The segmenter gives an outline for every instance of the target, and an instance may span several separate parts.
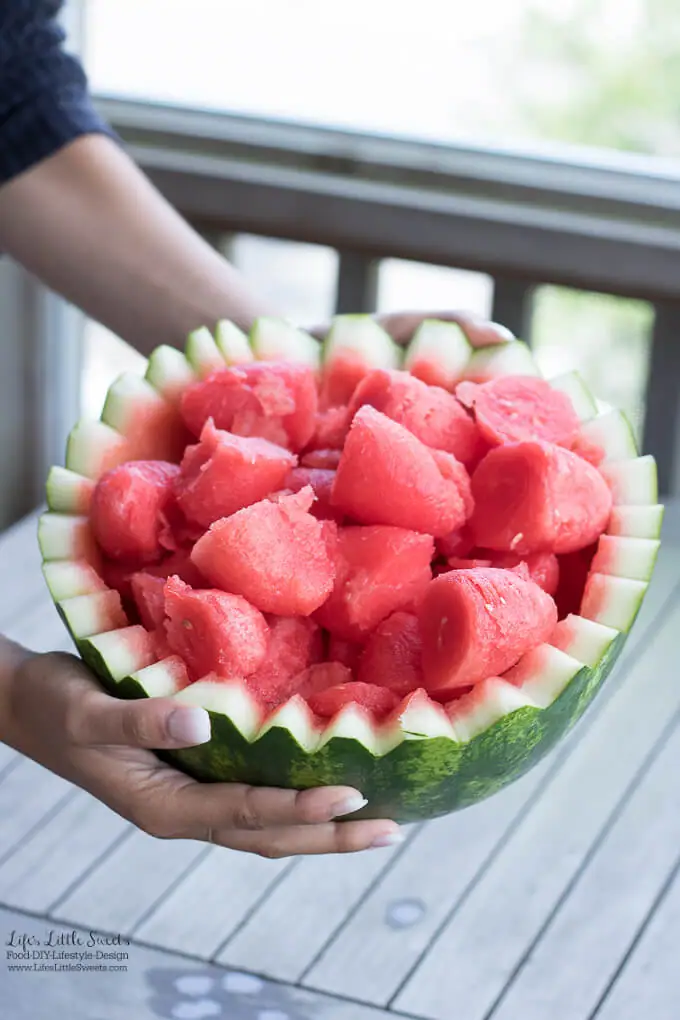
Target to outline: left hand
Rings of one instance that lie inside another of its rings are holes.
[[[375,314],[374,318],[391,336],[396,343],[404,346],[410,341],[419,325],[426,319],[435,319],[457,323],[466,335],[472,346],[476,348],[495,345],[514,339],[513,335],[506,327],[471,312],[447,310],[449,311],[404,311],[391,313]],[[330,327],[326,325],[312,328],[309,332],[323,341]]]

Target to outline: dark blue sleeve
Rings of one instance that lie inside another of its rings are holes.
[[[64,33],[58,21],[61,0],[0,0],[0,183],[5,182],[49,156],[81,135],[92,133],[114,134],[93,108],[88,92],[86,77],[79,62],[63,50]]]

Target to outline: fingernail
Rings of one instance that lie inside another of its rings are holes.
[[[198,707],[183,707],[174,710],[167,719],[167,732],[172,739],[187,746],[201,744],[209,741],[211,737],[211,727],[209,714],[205,709]]]
[[[333,805],[331,809],[331,818],[335,818],[350,814],[358,811],[365,806],[369,802],[362,795],[357,793],[352,795]]]
[[[398,830],[378,836],[371,844],[369,848],[381,848],[388,847],[400,844],[404,841],[404,835]]]

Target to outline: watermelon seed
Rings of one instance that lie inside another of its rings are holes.
[[[494,608],[491,604],[487,603],[485,605],[485,609],[490,613],[492,613],[494,609]]]
[[[186,619],[182,619],[182,627],[188,630],[189,630],[193,629],[193,625],[190,620]]]
[[[518,533],[513,539],[511,543],[511,549],[515,549],[522,541],[524,537],[523,533]]]

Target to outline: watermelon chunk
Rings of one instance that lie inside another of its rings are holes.
[[[331,493],[336,474],[334,470],[318,468],[297,467],[292,469],[288,474],[284,482],[284,487],[294,493],[300,491],[308,486],[313,489],[315,500],[311,508],[311,513],[321,519],[342,520],[342,514],[331,504]]]
[[[474,473],[472,480],[472,490],[475,506],[470,526],[478,546],[499,551],[510,551],[522,554],[541,551],[565,553],[589,546],[605,529],[612,509],[612,494],[598,470],[572,452],[555,445],[538,442],[526,442],[497,447],[486,456]]]
[[[368,640],[360,661],[357,678],[361,682],[386,687],[402,696],[423,686],[422,657],[422,641],[419,622],[415,615],[402,612],[395,612],[379,624]]]
[[[315,714],[323,718],[332,718],[344,708],[350,705],[357,705],[369,711],[375,719],[383,719],[393,711],[399,703],[399,697],[387,687],[364,683],[354,681],[334,686],[318,692],[310,696],[308,700],[309,706]]]
[[[169,577],[165,583],[165,628],[168,644],[173,653],[180,655],[186,664],[193,681],[212,672],[223,678],[243,677],[255,672],[263,663],[267,652],[269,629],[264,617],[254,606],[238,595],[216,590],[194,590],[176,577]]]
[[[558,557],[559,571],[558,585],[555,594],[555,599],[558,609],[558,615],[560,619],[579,612],[587,580],[598,545],[596,542],[585,548]]]
[[[207,378],[188,387],[181,399],[181,412],[187,426],[195,436],[199,436],[207,420],[212,418],[216,427],[243,436],[260,437],[297,452],[306,446],[314,433],[318,400],[314,372],[306,365],[294,363],[255,362],[214,371]]]
[[[165,556],[159,563],[133,565],[105,559],[102,566],[102,574],[108,586],[116,589],[125,600],[134,599],[131,581],[134,574],[140,572],[147,576],[157,577],[164,580],[171,575],[176,575],[187,584],[194,588],[204,588],[209,587],[205,579],[190,559],[189,552],[184,549]]]
[[[327,660],[344,664],[353,672],[357,669],[363,648],[362,644],[355,642],[348,641],[333,634],[329,634],[328,639],[328,645]]]
[[[360,523],[393,525],[439,537],[463,526],[471,511],[470,482],[464,467],[449,454],[429,448],[405,428],[370,406],[363,406],[356,412],[339,464],[332,495],[333,504]]]
[[[420,439],[426,446],[447,452],[466,465],[476,462],[479,458],[482,446],[477,426],[456,398],[442,388],[429,385],[403,371],[374,370],[364,377],[357,387],[349,404],[351,418],[361,406],[369,405],[403,426]]]
[[[455,391],[461,402],[472,409],[478,427],[484,439],[492,446],[534,440],[539,440],[569,447],[579,432],[580,420],[569,397],[560,391],[554,389],[545,380],[531,376],[504,376],[479,385],[471,382],[462,382]]]
[[[192,560],[209,581],[217,587],[242,595],[262,611],[284,616],[309,615],[323,603],[333,588],[335,570],[326,543],[329,522],[321,522],[308,512],[314,500],[313,490],[309,487],[294,495],[284,496],[276,503],[266,499],[215,523],[192,549]]]
[[[330,470],[336,470],[340,460],[341,454],[341,449],[319,449],[309,451],[300,457],[300,466],[310,468]]]
[[[321,659],[323,654],[323,642],[320,627],[309,618],[289,617],[270,617],[268,621],[270,628],[270,635],[266,658],[262,665],[248,677],[248,685],[263,706],[272,709],[284,702],[297,691],[299,674]]]
[[[323,347],[323,373],[321,389],[321,403],[324,408],[347,404],[360,380],[374,368],[397,369],[401,360],[401,352],[390,336],[370,315],[339,315],[335,317]]]
[[[505,564],[496,564],[490,559],[463,558],[451,557],[448,560],[448,565],[452,570],[486,568],[496,565],[499,566],[505,566]],[[519,556],[516,561],[519,562]]]
[[[387,616],[420,597],[431,579],[430,561],[433,553],[433,541],[429,536],[399,528],[387,526],[354,526],[338,528],[335,552],[335,584],[332,592],[316,614],[317,621],[331,633],[348,641],[359,642]]]
[[[514,572],[496,568],[452,571],[433,580],[428,587],[419,615],[423,644],[422,658],[426,689],[451,688],[466,686],[503,673],[518,662],[525,652],[548,639],[557,621],[557,612],[554,600],[531,580],[526,580]]]
[[[444,536],[437,538],[435,544],[438,554],[446,558],[464,558],[469,556],[475,548],[475,542],[468,526],[467,525],[462,528],[454,530]]]
[[[328,408],[316,414],[314,433],[309,443],[309,450],[330,449],[341,450],[351,423],[349,408],[343,404]]]
[[[295,685],[297,693],[306,700],[324,690],[344,685],[353,681],[352,673],[346,665],[335,661],[323,661],[310,666],[295,678]]]
[[[188,520],[206,528],[215,521],[263,499],[273,490],[280,488],[290,470],[297,462],[297,458],[284,448],[258,437],[241,437],[216,428],[210,418],[202,429],[199,444],[187,447],[181,465],[181,473],[175,482],[174,489],[177,504]]]
[[[160,461],[138,461],[124,464],[105,473],[97,483],[92,497],[90,517],[95,538],[105,554],[115,560],[131,560],[138,563],[152,562],[160,558],[163,552],[159,539],[161,528],[160,515],[172,496],[172,485],[179,472],[177,465]]]
[[[523,563],[527,568],[529,577],[545,591],[554,597],[558,587],[560,570],[558,558],[555,554],[547,552],[540,552],[521,556],[514,553],[492,554],[491,561],[488,565],[506,569],[517,569]]]
[[[138,610],[140,619],[143,625],[147,630],[152,631],[162,627],[165,619],[165,589],[166,579],[146,572],[140,571],[131,575],[130,582],[132,595]]]

